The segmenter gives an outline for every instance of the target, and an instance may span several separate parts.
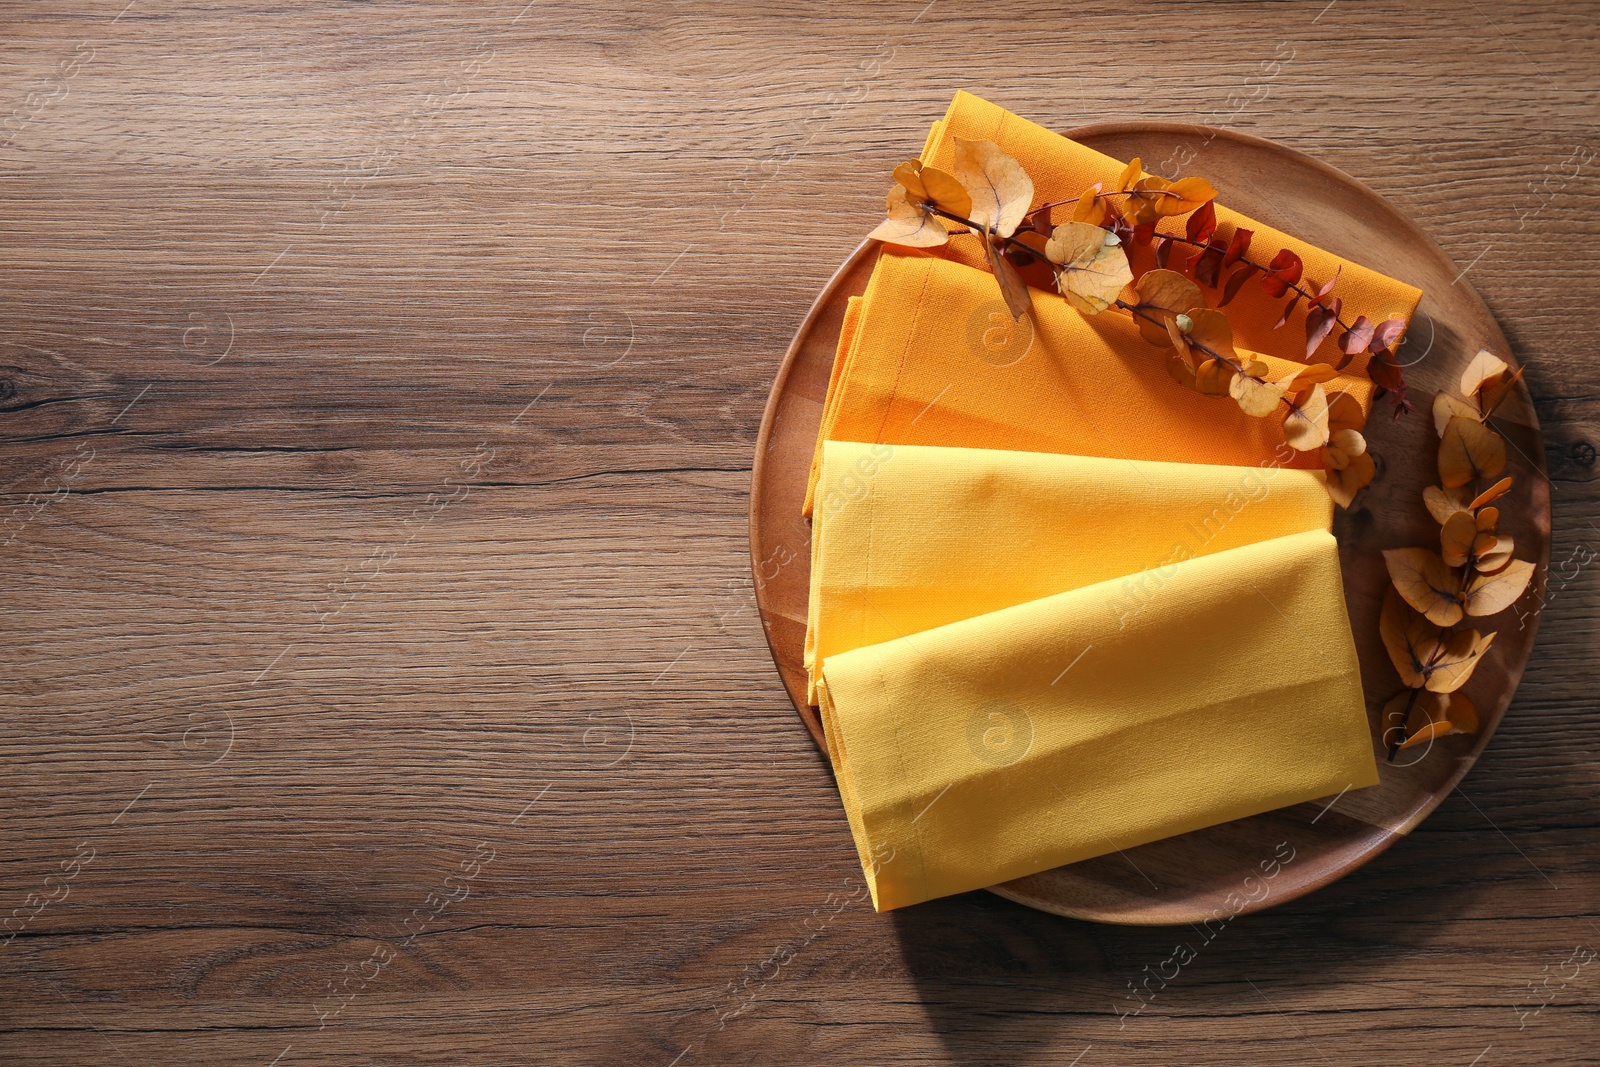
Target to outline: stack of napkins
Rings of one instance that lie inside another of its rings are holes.
[[[849,302],[806,500],[814,528],[805,665],[874,904],[882,910],[983,886],[1252,814],[1377,783],[1376,765],[1331,527],[1332,507],[1315,454],[1290,451],[1277,424],[1175,384],[1128,317],[1113,312],[1086,319],[1055,295],[1035,292],[1033,316],[1013,322],[973,240],[959,239],[931,252],[885,248],[864,295]],[[1069,199],[1095,180],[1113,183],[1124,166],[963,92],[933,131],[921,159],[947,167],[954,135],[994,140],[1030,171],[1039,201]],[[1291,247],[1319,280],[1338,269],[1347,314],[1409,318],[1421,293],[1217,207],[1219,220],[1255,229],[1252,257]],[[1296,351],[1271,329],[1281,304],[1229,305],[1237,342],[1281,372]],[[1356,366],[1324,387],[1369,409],[1375,389]]]

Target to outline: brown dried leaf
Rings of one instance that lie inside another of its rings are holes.
[[[1494,532],[1497,526],[1500,512],[1498,508],[1491,506],[1478,508],[1476,526],[1480,532]],[[1479,501],[1475,500],[1470,506],[1476,506]]]
[[[1510,535],[1486,532],[1480,532],[1475,539],[1472,550],[1474,558],[1474,569],[1481,575],[1495,574],[1506,568],[1512,560],[1514,549],[1514,540]]]
[[[1189,344],[1203,358],[1221,359],[1236,364],[1242,362],[1234,348],[1232,327],[1224,313],[1207,307],[1201,305],[1190,308],[1184,313],[1189,321],[1189,328],[1183,332]]]
[[[1249,277],[1255,273],[1257,269],[1253,263],[1246,263],[1241,265],[1229,275],[1223,287],[1222,296],[1218,303],[1218,307],[1226,306],[1235,298]]]
[[[1114,303],[1125,286],[1133,280],[1126,254],[1116,236],[1097,226],[1082,222],[1069,222],[1056,226],[1045,247],[1046,256],[1055,268],[1058,288],[1067,302],[1085,315],[1096,315]]]
[[[1204,303],[1202,291],[1194,282],[1178,272],[1164,269],[1154,269],[1144,273],[1133,286],[1122,294],[1122,299],[1133,306],[1134,316],[1144,341],[1158,347],[1168,347],[1172,345],[1166,325],[1178,314]]]
[[[1446,426],[1450,418],[1458,416],[1479,420],[1480,413],[1476,406],[1451,393],[1440,391],[1434,398],[1432,410],[1436,434],[1442,437]]]
[[[1485,386],[1479,394],[1478,401],[1486,421],[1510,395],[1523,376],[1525,368],[1518,368],[1515,372],[1502,378],[1497,382]]]
[[[898,166],[893,173],[895,180],[901,184],[916,202],[931,202],[947,212],[964,217],[970,217],[972,201],[964,186],[954,175],[936,168],[926,167],[918,160],[910,160]]]
[[[1448,522],[1453,513],[1467,509],[1467,498],[1462,488],[1445,489],[1435,486],[1428,486],[1423,491],[1424,502],[1435,521],[1441,524]]]
[[[1473,552],[1474,543],[1479,535],[1473,514],[1469,511],[1457,511],[1443,524],[1440,534],[1442,559],[1448,567],[1463,567]]]
[[[1472,500],[1468,506],[1475,510],[1482,507],[1499,498],[1509,491],[1513,483],[1513,479],[1508,475],[1485,490]]]
[[[1426,549],[1408,547],[1387,550],[1383,553],[1389,574],[1395,586],[1410,606],[1424,614],[1430,622],[1442,627],[1454,625],[1462,617],[1462,607],[1458,600],[1459,582],[1439,554]]]
[[[1365,452],[1350,456],[1344,467],[1339,469],[1329,469],[1326,473],[1328,491],[1333,500],[1341,507],[1348,508],[1357,493],[1371,483],[1375,475],[1375,463],[1371,454]]]
[[[923,208],[912,202],[906,189],[897,184],[887,197],[887,219],[881,223],[869,234],[869,238],[904,247],[933,247],[947,243],[949,234],[942,221]]]
[[[1506,362],[1493,355],[1486,349],[1480,349],[1465,368],[1460,379],[1460,392],[1463,397],[1472,398],[1486,385],[1494,383],[1510,369]]]
[[[1435,653],[1427,669],[1426,688],[1432,692],[1451,693],[1458,689],[1469,679],[1479,660],[1494,641],[1496,634],[1481,635],[1477,630],[1467,629],[1452,633],[1443,638],[1442,646]]]
[[[1506,459],[1505,446],[1502,439],[1490,429],[1474,419],[1463,416],[1453,416],[1447,423],[1439,445],[1438,468],[1442,485],[1448,488],[1463,486],[1477,479],[1496,478],[1504,468]]]
[[[1342,429],[1364,430],[1366,423],[1366,414],[1358,400],[1347,392],[1337,391],[1328,394],[1330,436]],[[1302,375],[1309,372],[1316,373],[1316,367],[1325,365],[1313,365],[1306,368]],[[1328,372],[1330,380],[1337,372],[1330,367]]]
[[[1289,413],[1284,422],[1285,441],[1296,451],[1309,451],[1319,448],[1329,440],[1329,412],[1326,392],[1321,384],[1315,384],[1307,394],[1290,403]]]
[[[1109,210],[1104,200],[1099,197],[1101,185],[1097,183],[1083,190],[1075,204],[1070,221],[1082,222],[1101,227],[1106,222]]]
[[[1497,573],[1476,575],[1468,582],[1465,592],[1465,612],[1473,616],[1485,616],[1494,614],[1508,607],[1520,597],[1526,589],[1535,571],[1535,565],[1526,561],[1512,561]]]
[[[1449,700],[1446,713],[1448,720],[1455,729],[1451,732],[1464,733],[1475,733],[1479,728],[1479,717],[1474,703],[1465,694],[1454,692],[1449,695]]]
[[[1288,382],[1262,382],[1258,376],[1237,375],[1232,382],[1228,391],[1245,413],[1254,417],[1264,417],[1272,414],[1284,396]]]
[[[1404,749],[1433,740],[1438,737],[1454,732],[1448,719],[1439,721],[1432,721],[1422,724],[1414,731],[1408,730],[1406,740],[1399,745],[1399,749]]]
[[[1032,309],[1030,291],[1017,269],[999,250],[988,236],[980,235],[991,268],[1000,286],[1003,298],[1014,319],[1018,320]]]
[[[1440,629],[1410,608],[1392,584],[1386,590],[1380,618],[1380,636],[1404,684],[1413,688],[1422,688],[1425,684],[1424,664],[1437,648]]]
[[[1026,215],[1034,195],[1033,183],[1019,162],[1005,153],[992,141],[955,137],[954,175],[971,198],[972,205],[969,217],[980,226],[1002,237],[1010,237]]]
[[[1232,382],[1237,376],[1232,367],[1215,359],[1205,359],[1196,370],[1196,389],[1205,395],[1212,396],[1229,395]]]
[[[1267,272],[1262,277],[1261,284],[1268,294],[1274,298],[1283,296],[1291,287],[1300,281],[1303,271],[1303,263],[1295,253],[1286,248],[1280,250],[1269,263]]]
[[[1311,359],[1321,345],[1331,333],[1337,324],[1340,308],[1340,300],[1336,297],[1327,307],[1319,304],[1313,306],[1307,311],[1306,326],[1306,359]]]

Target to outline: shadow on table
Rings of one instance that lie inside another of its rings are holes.
[[[1302,994],[1356,983],[1400,956],[1413,956],[1467,907],[1482,887],[1472,879],[1471,835],[1418,833],[1336,884],[1267,912],[1236,917],[1220,928],[1111,926],[1055,917],[980,891],[890,912],[907,972],[913,978],[931,1029],[938,1034],[952,1062],[964,1065],[1069,1064],[1086,1048],[1110,1049],[1149,1040],[1162,1027],[1163,1042],[1172,1042],[1171,1017],[1279,1014]],[[1092,1053],[1081,1058],[1082,1067],[1108,1062]],[[1292,1017],[1285,1016],[1286,1038],[1297,1038]]]

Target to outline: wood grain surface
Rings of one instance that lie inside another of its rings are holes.
[[[1594,352],[1600,339],[1600,148],[1594,3],[964,4],[203,4],[74,1],[0,6],[0,542],[3,546],[0,750],[0,1064],[676,1064],[1472,1064],[1600,1064],[1600,859],[1594,665],[1600,584]],[[1505,721],[1469,780],[1413,835],[1347,880],[1204,938],[1192,927],[1128,929],[1057,919],[979,892],[880,916],[871,911],[829,773],[777,680],[754,610],[745,523],[752,446],[777,362],[817,291],[877,216],[888,166],[912,152],[958,86],[1057,128],[1140,117],[1228,125],[1282,141],[1357,176],[1418,221],[1469,274],[1516,348],[1546,434],[1555,524],[1538,647]]]

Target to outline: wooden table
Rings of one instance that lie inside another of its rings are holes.
[[[0,847],[0,1062],[19,1065],[650,1064],[1600,1064],[1600,861],[1594,667],[1600,539],[1593,359],[1600,333],[1600,171],[1593,4],[1324,3],[1039,6],[933,3],[744,6],[475,3],[235,5],[78,0],[6,6],[0,88],[0,435],[4,441],[3,843]],[[1464,788],[1407,841],[1331,889],[1227,927],[1145,1006],[1130,992],[1194,932],[1097,926],[1040,915],[981,892],[880,916],[871,910],[828,771],[779,687],[753,607],[744,518],[753,440],[777,361],[816,291],[877,217],[889,166],[912,153],[958,86],[1058,128],[1140,116],[1236,126],[1285,142],[1357,175],[1423,222],[1492,305],[1525,363],[1549,445],[1557,529],[1540,644],[1511,714]]]

